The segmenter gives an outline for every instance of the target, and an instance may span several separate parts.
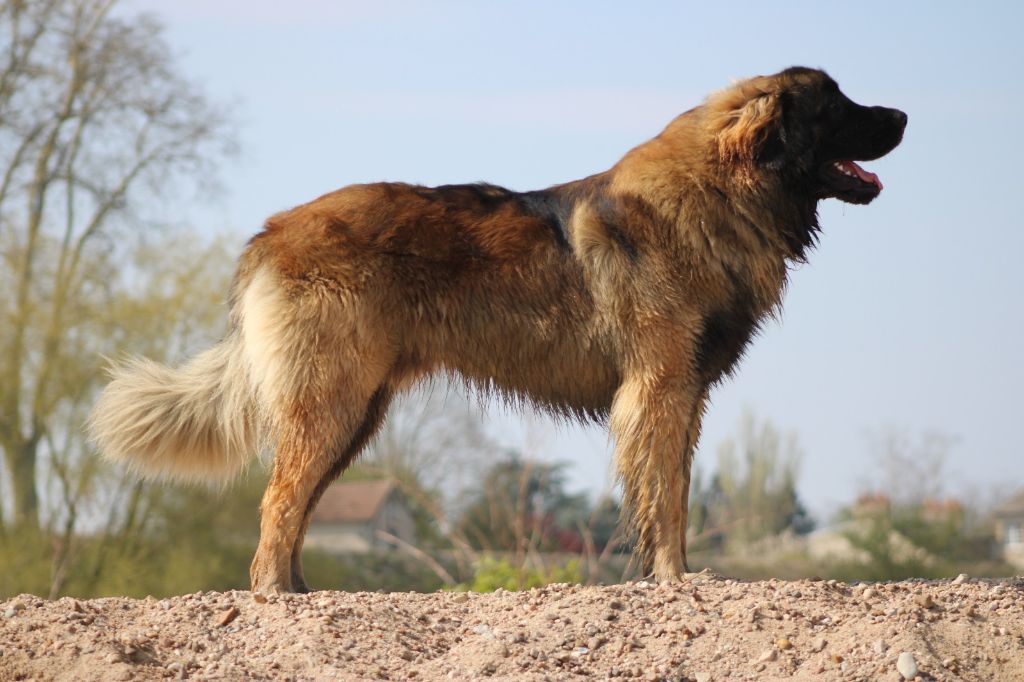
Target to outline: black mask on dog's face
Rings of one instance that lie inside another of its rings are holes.
[[[772,167],[817,199],[836,198],[849,203],[867,204],[879,195],[883,186],[878,176],[865,170],[855,162],[877,159],[893,150],[902,140],[908,117],[900,110],[878,106],[866,107],[851,101],[827,75],[817,71],[818,78],[783,92],[780,101],[782,113],[778,136],[769,139],[759,157],[767,167]]]

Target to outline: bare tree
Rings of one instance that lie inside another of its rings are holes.
[[[21,527],[38,527],[40,502],[38,469],[42,455],[51,454],[60,494],[73,502],[84,494],[83,478],[72,474],[70,454],[82,448],[78,423],[99,378],[98,352],[113,352],[126,331],[119,326],[117,306],[131,305],[123,294],[147,275],[128,263],[130,224],[140,225],[144,206],[183,186],[181,181],[207,177],[214,161],[231,148],[224,117],[191,85],[177,75],[157,22],[148,17],[122,18],[113,14],[114,0],[0,0],[0,250],[0,291],[11,292],[0,298],[0,440],[12,502],[10,524]],[[74,510],[62,523],[74,525]]]
[[[733,545],[741,545],[760,538],[776,534],[788,528],[800,532],[808,532],[813,524],[797,495],[796,482],[800,458],[800,453],[795,434],[782,435],[769,421],[759,422],[750,412],[743,415],[737,436],[723,442],[718,451],[717,471],[708,484],[702,484],[702,477],[696,477],[691,507],[695,512],[693,530],[698,533],[719,534]]]
[[[945,467],[957,439],[952,435],[936,431],[928,431],[915,436],[905,429],[889,426],[871,432],[868,437],[874,460],[868,476],[861,486],[867,490],[883,493],[896,504],[918,504],[927,499],[938,499],[943,496],[946,482]]]
[[[131,287],[112,291],[101,312],[92,320],[98,345],[110,344],[106,351],[125,347],[152,357],[180,357],[206,345],[222,330],[226,314],[224,297],[235,261],[224,243],[187,235],[176,235],[157,239],[152,245],[131,251],[131,261],[121,266],[146,273],[135,278]],[[44,527],[53,542],[51,596],[56,596],[74,560],[75,534],[80,531],[82,516],[94,527],[107,510],[100,531],[109,540],[143,532],[153,495],[160,495],[159,486],[141,486],[133,476],[126,478],[124,471],[104,469],[92,455],[80,428],[91,406],[91,391],[81,391],[85,399],[65,400],[54,414],[41,450],[47,475],[42,477]],[[97,355],[90,345],[68,358],[87,370],[81,373],[91,386]],[[66,390],[72,386],[59,382],[58,390]]]
[[[364,466],[426,491],[450,498],[462,491],[467,480],[475,480],[482,469],[482,463],[490,460],[488,453],[494,454],[499,448],[486,433],[479,413],[461,387],[445,382],[422,385],[397,400],[378,436],[369,447]]]

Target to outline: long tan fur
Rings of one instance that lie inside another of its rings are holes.
[[[96,407],[90,427],[102,451],[144,473],[196,480],[223,479],[241,468],[266,438],[275,448],[274,467],[262,506],[261,540],[250,572],[254,590],[305,590],[300,558],[304,533],[319,496],[374,436],[394,395],[435,372],[460,378],[477,389],[576,419],[607,421],[616,443],[616,465],[641,559],[662,580],[684,572],[690,471],[708,391],[733,367],[761,321],[779,307],[790,263],[801,260],[816,231],[815,197],[796,196],[758,156],[768,143],[782,138],[782,104],[788,94],[824,88],[829,80],[821,71],[794,69],[738,83],[673,121],[659,136],[631,151],[609,171],[537,192],[518,193],[489,185],[456,185],[433,188],[391,183],[349,186],[271,218],[242,255],[232,298],[231,330],[226,340],[176,371],[138,360],[118,369]]]

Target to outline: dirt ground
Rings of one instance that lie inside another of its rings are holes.
[[[202,593],[162,600],[117,598],[49,601],[27,595],[0,602],[0,680],[181,679],[209,680],[442,679],[549,680],[577,679],[708,680],[1024,680],[1024,579],[929,581],[853,585],[834,581],[791,581],[740,582],[707,573],[682,583],[658,585],[642,582],[596,587],[556,585],[524,592],[468,593],[362,593],[318,592],[308,595],[255,595],[248,592]]]

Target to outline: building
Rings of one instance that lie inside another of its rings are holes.
[[[305,547],[318,549],[335,554],[356,553],[390,549],[401,543],[416,545],[417,540],[414,520],[409,507],[409,502],[394,481],[388,480],[337,482],[326,490],[312,517],[305,541]]]
[[[998,545],[998,553],[1003,560],[1018,568],[1024,568],[1024,491],[1022,491],[996,508],[994,512],[996,541]]]

